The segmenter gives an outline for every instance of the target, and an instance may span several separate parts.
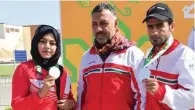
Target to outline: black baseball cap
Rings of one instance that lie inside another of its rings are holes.
[[[142,23],[143,23],[149,19],[150,18],[156,18],[160,20],[164,20],[162,21],[167,20],[169,19],[173,21],[173,16],[172,11],[168,6],[167,4],[161,3],[156,3],[156,4],[149,8],[146,14],[146,16]]]

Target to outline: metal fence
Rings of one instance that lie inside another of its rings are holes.
[[[3,106],[10,106],[11,102],[11,96],[12,88],[11,90],[12,84],[12,77],[3,76],[1,77],[0,78],[0,107]]]

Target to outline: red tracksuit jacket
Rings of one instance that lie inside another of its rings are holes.
[[[40,75],[37,71],[36,73],[36,68],[34,62],[31,60],[20,64],[17,68],[13,76],[12,85],[12,103],[11,103],[13,110],[57,110],[57,108],[56,101],[59,99],[57,99],[55,86],[50,88],[50,90],[47,96],[41,99],[38,95],[37,93],[40,87],[42,87],[42,82],[44,78],[48,75],[48,71],[42,69],[42,75]],[[60,80],[60,98],[63,99],[73,99],[73,97],[72,93],[70,89],[70,82],[69,77],[66,71],[64,70]]]

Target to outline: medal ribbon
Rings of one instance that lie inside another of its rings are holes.
[[[166,51],[167,51],[167,49],[171,46],[174,41],[173,37],[171,36],[173,35],[171,35],[168,40],[165,44],[165,46],[161,49],[163,50],[160,50],[152,59],[152,57],[154,53],[155,48],[153,47],[150,52],[146,59],[145,58],[144,67],[145,68],[155,61],[157,59]]]

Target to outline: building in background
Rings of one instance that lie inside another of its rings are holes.
[[[13,60],[13,51],[16,50],[22,50],[26,49],[24,48],[23,31],[23,26],[19,26],[7,24],[1,23],[0,26],[0,61],[5,61],[5,62]]]

